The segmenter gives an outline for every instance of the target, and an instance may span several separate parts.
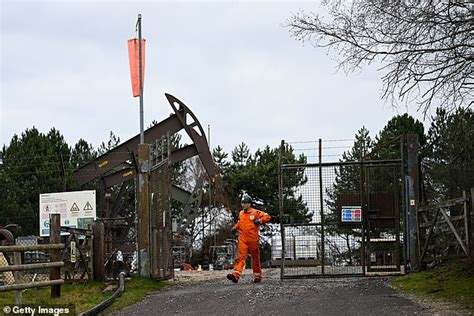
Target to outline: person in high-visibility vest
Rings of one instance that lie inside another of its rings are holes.
[[[260,259],[259,228],[259,226],[271,220],[270,215],[262,211],[252,208],[252,199],[249,195],[244,194],[241,200],[243,210],[240,211],[238,222],[233,226],[233,230],[239,232],[238,243],[238,257],[235,264],[233,273],[227,275],[227,279],[231,280],[232,282],[237,283],[243,270],[248,254],[250,253],[253,263],[254,283],[262,282],[262,273]]]

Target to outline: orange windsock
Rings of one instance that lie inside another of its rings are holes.
[[[133,97],[140,96],[139,70],[139,40],[135,38],[136,39],[128,39],[128,49],[129,57],[130,71],[132,86]],[[146,40],[142,38],[142,83],[144,87],[145,65],[145,46]]]

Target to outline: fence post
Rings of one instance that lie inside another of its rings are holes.
[[[150,144],[140,144],[138,147],[138,169],[139,169],[137,186],[138,190],[137,232],[138,250],[138,261],[139,265],[138,267],[139,275],[143,277],[150,277],[150,260],[149,256],[150,250],[149,242],[150,236],[150,210],[149,178],[150,160]]]
[[[474,261],[474,188],[471,188],[470,204],[471,206],[469,211],[468,212],[466,220],[468,224],[467,226],[468,230],[466,234],[468,242],[470,249],[469,248],[470,253],[470,257],[471,261]]]
[[[104,264],[105,262],[104,253],[105,255],[104,247],[105,243],[104,242],[104,224],[101,222],[94,222],[92,226],[93,234],[93,278],[97,281],[101,281],[105,280],[105,268]]]
[[[416,271],[420,269],[419,254],[419,245],[418,220],[418,216],[417,212],[419,200],[418,201],[419,176],[419,172],[418,168],[419,164],[418,157],[418,148],[419,146],[417,134],[407,134],[407,186],[406,190],[407,198],[407,205],[406,209],[407,213],[406,217],[407,221],[408,235],[408,247],[410,267],[411,271]]]
[[[284,219],[284,213],[283,206],[284,208],[283,199],[283,178],[282,169],[284,149],[285,143],[283,139],[281,141],[278,164],[278,176],[279,198],[279,209],[280,225],[281,247],[281,256],[280,277],[281,281],[284,276],[285,253],[286,249],[285,244],[285,235],[283,217]]]
[[[15,304],[17,305],[21,305],[22,303],[22,292],[21,290],[17,290],[16,292],[15,290]],[[21,265],[21,254],[19,251],[15,251],[14,254],[14,265]],[[14,274],[15,284],[19,284],[23,282],[20,281],[21,277],[21,272],[17,271],[14,271]]]
[[[322,252],[321,259],[321,274],[324,275],[325,273],[325,234],[324,201],[323,191],[322,162],[322,140],[323,139],[319,138],[318,145],[318,153],[319,169],[318,167],[319,173],[319,187],[320,207],[321,229],[321,254]]]
[[[60,214],[50,214],[50,233],[49,244],[60,244]],[[61,279],[61,267],[50,268],[50,280],[57,280]],[[61,261],[61,251],[58,249],[51,249],[50,262],[56,262]],[[61,293],[61,289],[60,285],[52,285],[51,288],[51,297],[53,298],[60,297]]]

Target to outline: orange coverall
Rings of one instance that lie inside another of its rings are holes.
[[[243,270],[249,252],[252,258],[254,278],[259,280],[262,278],[260,258],[259,235],[259,228],[257,224],[255,224],[255,220],[259,220],[261,224],[268,222],[271,218],[270,215],[262,211],[250,207],[249,209],[240,211],[238,222],[234,225],[233,229],[240,232],[238,239],[238,257],[234,266],[234,270],[233,274],[238,280]]]

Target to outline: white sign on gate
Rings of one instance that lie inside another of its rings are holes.
[[[87,229],[93,222],[96,218],[96,194],[95,190],[91,190],[87,191],[81,191],[53,193],[40,194],[39,213],[39,230],[40,236],[49,236],[49,220],[50,214],[61,214],[61,226],[66,226],[74,228],[78,228]]]

